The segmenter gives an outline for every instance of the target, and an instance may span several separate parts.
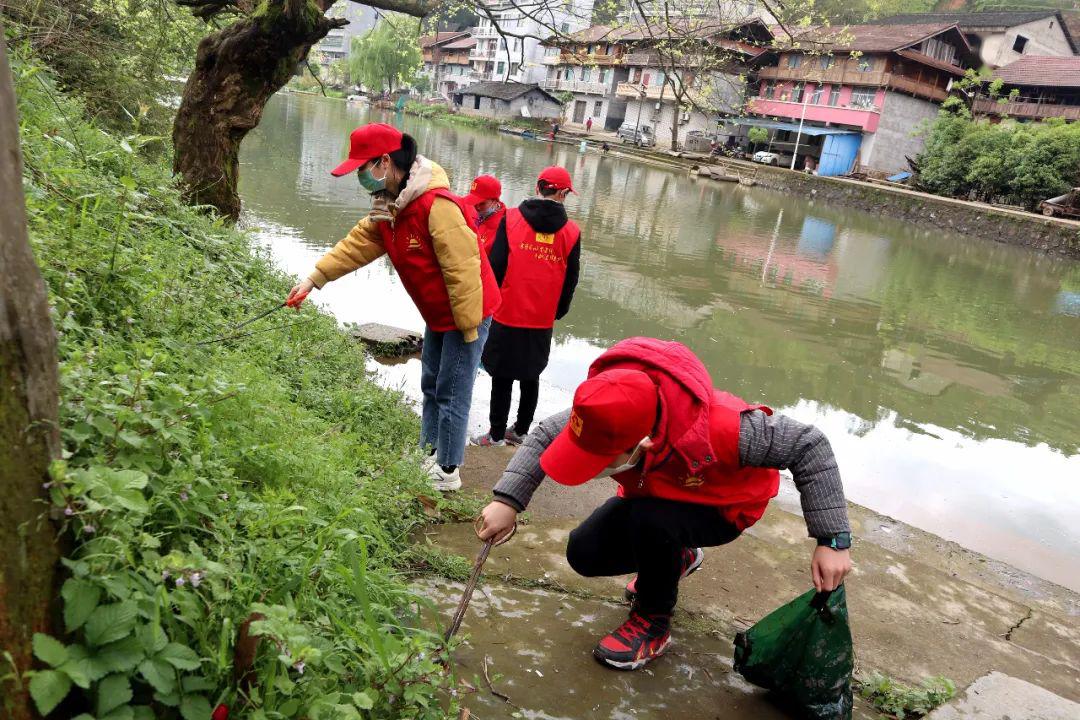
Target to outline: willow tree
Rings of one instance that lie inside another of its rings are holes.
[[[349,59],[350,78],[361,83],[369,90],[386,90],[392,93],[395,88],[412,79],[422,63],[422,55],[417,39],[419,35],[419,20],[394,16],[382,18],[375,27],[360,38],[354,39]]]

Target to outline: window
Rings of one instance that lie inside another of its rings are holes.
[[[819,63],[821,70],[828,70],[834,63],[834,58],[830,55],[824,55],[819,58]]]
[[[594,117],[599,117],[603,115],[603,100],[599,101],[595,101],[594,105],[593,114]]]
[[[1015,38],[1012,48],[1015,52],[1019,53],[1023,53],[1026,46],[1028,42],[1028,38],[1024,36],[1018,34]]]
[[[810,104],[820,104],[821,102],[824,89],[823,85],[819,84],[815,86],[809,101]]]
[[[872,88],[854,88],[851,97],[849,104],[853,107],[870,109],[875,107],[875,103],[876,89]]]
[[[870,72],[873,68],[873,62],[864,58],[859,60],[857,67],[859,72]]]
[[[496,74],[501,77],[504,73],[504,67],[505,63],[502,61],[498,61],[496,67]]]
[[[638,68],[631,68],[629,72],[628,79],[628,83],[632,83],[636,82],[638,74]]]
[[[762,96],[767,99],[774,99],[776,87],[774,82],[767,82],[763,87]]]
[[[828,104],[835,107],[839,104],[840,88],[836,85],[831,86]]]
[[[583,67],[581,71],[581,78],[580,78],[582,82],[590,82],[591,80],[592,68],[588,67]]]
[[[797,54],[790,54],[787,58],[787,68],[798,68],[801,64],[802,56]]]
[[[797,83],[793,86],[790,100],[797,103],[803,101],[804,83]]]

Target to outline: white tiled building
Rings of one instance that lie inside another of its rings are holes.
[[[546,78],[546,67],[542,64],[544,49],[537,38],[549,36],[556,33],[571,34],[590,25],[594,0],[534,0],[525,7],[527,12],[511,3],[494,2],[487,6],[497,25],[489,17],[483,17],[472,31],[472,37],[478,42],[469,55],[472,65],[471,82],[507,81],[536,84]],[[529,37],[510,37],[514,34]]]

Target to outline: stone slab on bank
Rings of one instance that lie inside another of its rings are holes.
[[[1027,682],[995,671],[978,679],[960,696],[930,713],[926,720],[1075,720],[1080,717],[1080,705]]]
[[[379,323],[366,323],[364,324],[351,326],[349,330],[352,336],[366,345],[374,355],[382,357],[400,357],[418,353],[422,350],[423,337],[420,333]]]

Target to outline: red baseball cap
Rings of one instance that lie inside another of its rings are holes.
[[[564,168],[560,166],[551,166],[544,169],[539,175],[538,180],[543,180],[558,190],[568,189],[572,192],[576,192],[572,186],[572,181],[569,172]]]
[[[469,194],[463,197],[463,201],[469,205],[474,206],[481,202],[489,200],[498,200],[501,194],[501,184],[498,179],[490,175],[480,175],[475,178],[470,188]]]
[[[657,419],[659,397],[657,387],[647,374],[639,370],[618,368],[602,372],[586,380],[576,389],[569,423],[541,456],[541,466],[548,476],[565,485],[580,485],[595,477],[617,457],[631,449],[652,432]]]
[[[351,173],[369,161],[400,149],[402,145],[402,133],[391,125],[380,123],[371,123],[357,128],[350,134],[350,149],[348,159],[331,171],[332,176],[338,177]]]

